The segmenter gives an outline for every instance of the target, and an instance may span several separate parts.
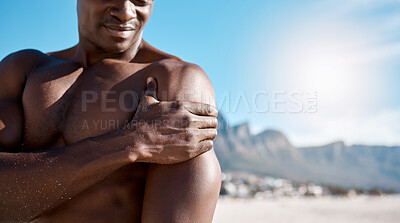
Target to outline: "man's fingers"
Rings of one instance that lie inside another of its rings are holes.
[[[217,118],[213,117],[206,116],[202,117],[196,118],[198,120],[195,120],[193,125],[198,128],[201,129],[211,128],[215,128],[215,130],[218,126],[218,122]]]
[[[145,96],[149,96],[154,98],[154,99],[158,100],[157,97],[157,90],[158,86],[156,81],[155,78],[151,77],[148,77],[146,81],[147,85],[145,93]]]
[[[215,140],[215,139],[217,136],[217,130],[215,129],[200,129],[199,132],[199,141],[202,142],[200,141],[211,140]]]
[[[141,99],[139,106],[142,106],[140,107],[151,105],[159,102],[157,98],[157,94],[158,86],[156,81],[155,78],[151,77],[148,77],[146,81],[147,84],[145,92],[142,98]]]
[[[211,140],[204,140],[206,141],[199,142],[198,146],[198,150],[200,153],[199,155],[212,149],[213,147],[213,141]]]
[[[204,103],[200,103],[186,102],[184,106],[190,113],[201,116],[208,116],[217,117],[218,115],[218,110],[214,107],[210,105]]]

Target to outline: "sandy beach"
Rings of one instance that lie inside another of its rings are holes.
[[[349,198],[336,198],[332,197],[320,198],[282,198],[275,200],[241,199],[222,198],[218,201],[213,223],[233,223],[237,222],[240,223],[247,222],[256,223],[260,222],[267,223],[295,223],[362,223],[396,223],[400,222],[400,195],[394,196],[384,196],[378,197],[364,196],[360,196]]]

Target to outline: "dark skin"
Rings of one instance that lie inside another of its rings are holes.
[[[145,0],[78,0],[78,15],[80,40],[77,45],[67,50],[46,54],[32,50],[21,51],[4,58],[0,66],[0,124],[0,222],[45,222],[49,221],[72,222],[211,222],[218,196],[220,184],[220,168],[212,147],[212,142],[215,138],[217,123],[213,88],[207,76],[201,68],[158,50],[142,40],[143,29],[151,14],[154,2]]]

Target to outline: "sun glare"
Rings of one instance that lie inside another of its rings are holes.
[[[316,90],[323,105],[331,108],[344,106],[353,104],[352,98],[361,97],[361,92],[365,92],[368,84],[368,78],[363,77],[366,72],[366,64],[358,58],[357,46],[358,42],[356,37],[346,30],[340,28],[330,27],[318,27],[314,26],[311,28],[297,29],[279,44],[281,47],[278,51],[278,56],[275,64],[276,68],[275,70],[281,77],[284,76],[287,82],[291,82],[289,86],[307,90]]]

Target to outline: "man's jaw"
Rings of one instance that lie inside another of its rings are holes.
[[[83,39],[78,43],[77,48],[76,54],[74,56],[74,60],[80,63],[85,67],[90,66],[98,62],[99,60],[107,58],[112,58],[128,62],[133,60],[137,53],[140,49],[142,44],[142,33],[140,33],[138,39],[135,43],[131,44],[125,43],[131,46],[127,47],[121,46],[127,41],[123,41],[119,43],[115,42],[114,44],[110,44],[108,40],[108,46],[104,45],[103,47],[87,39]]]

